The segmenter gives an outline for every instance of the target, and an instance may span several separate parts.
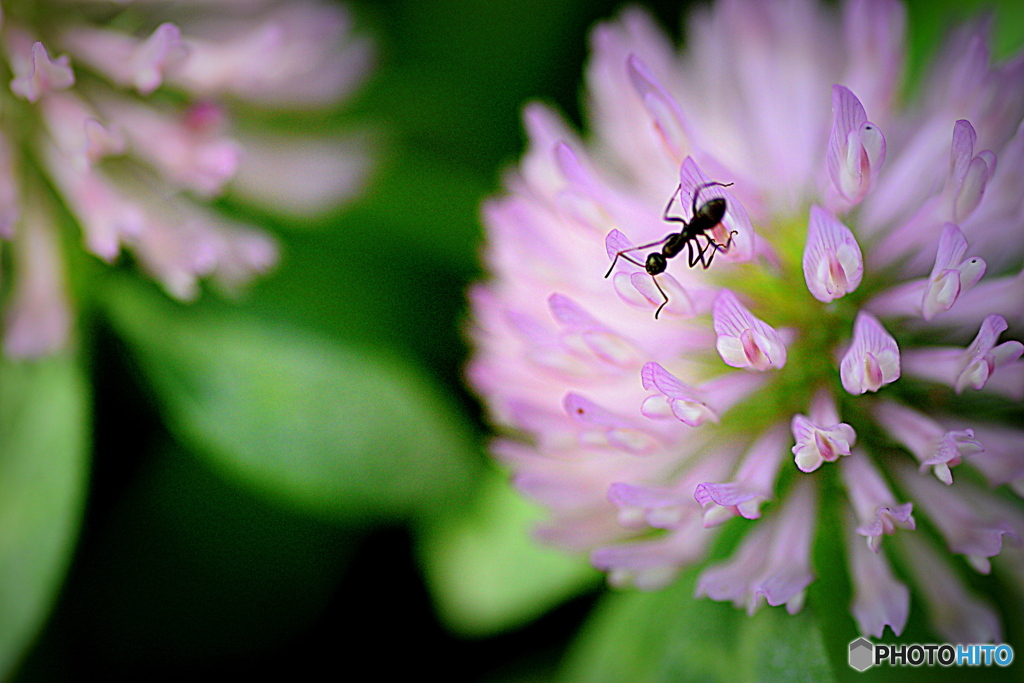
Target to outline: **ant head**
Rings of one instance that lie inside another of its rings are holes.
[[[724,217],[726,210],[726,200],[720,197],[716,197],[709,200],[700,206],[694,218],[695,222],[699,215],[703,221],[707,221],[712,225],[716,225],[721,222]]]
[[[647,256],[645,266],[646,271],[651,275],[656,275],[665,271],[667,267],[667,259],[662,253],[656,252],[652,252]]]

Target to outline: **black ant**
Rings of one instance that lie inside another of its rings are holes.
[[[619,257],[646,269],[664,300],[655,313],[656,320],[669,299],[654,276],[665,271],[667,267],[667,260],[676,256],[686,247],[688,251],[688,265],[692,268],[699,262],[705,270],[710,267],[714,256],[717,252],[727,253],[737,232],[732,230],[725,245],[715,242],[709,232],[721,223],[726,211],[726,200],[721,197],[714,197],[697,208],[697,200],[701,189],[714,186],[729,187],[734,183],[709,182],[698,186],[694,192],[692,200],[692,217],[689,222],[679,216],[669,216],[669,210],[681,190],[681,183],[674,191],[664,211],[663,219],[669,222],[683,223],[681,231],[673,233],[658,241],[626,249],[617,253],[605,277],[609,277]],[[661,251],[649,253],[644,264],[625,254],[629,252],[655,247],[663,244]],[[702,245],[696,240],[702,235],[708,241]]]

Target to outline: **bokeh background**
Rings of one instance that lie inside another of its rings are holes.
[[[17,594],[23,585],[50,596],[28,633],[0,626],[2,678],[18,681],[139,680],[222,677],[262,680],[320,676],[358,681],[366,664],[378,679],[411,679],[431,673],[448,680],[525,681],[550,679],[606,597],[601,578],[585,562],[533,547],[526,533],[538,513],[510,493],[486,456],[487,423],[460,375],[466,356],[464,291],[481,273],[479,207],[523,151],[520,109],[531,98],[555,103],[577,127],[582,127],[581,85],[591,25],[616,14],[620,2],[573,0],[363,0],[350,2],[360,30],[376,43],[376,69],[358,93],[335,111],[287,122],[304,132],[360,132],[372,151],[374,166],[366,191],[355,201],[315,220],[289,221],[225,198],[221,209],[274,230],[282,244],[282,264],[236,302],[209,291],[193,306],[173,303],[126,264],[112,271],[88,262],[75,264],[81,335],[70,383],[60,373],[5,366],[5,387],[25,378],[36,397],[14,415],[0,406],[1,451],[23,438],[66,477],[38,494],[37,514],[82,516],[58,538],[67,571],[56,578],[28,564],[0,578],[4,595]],[[969,0],[915,0],[910,2],[911,86],[949,24],[986,6]],[[997,58],[1024,44],[1024,2],[1004,0],[994,3]],[[678,39],[685,2],[643,2]],[[35,638],[18,665],[21,642]],[[700,602],[713,618],[720,606]],[[726,628],[716,616],[707,628]]]

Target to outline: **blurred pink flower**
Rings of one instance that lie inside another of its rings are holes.
[[[571,550],[586,550],[614,584],[653,589],[669,583],[682,567],[699,562],[723,523],[751,526],[730,560],[702,571],[696,592],[755,611],[766,601],[798,612],[814,575],[811,548],[819,505],[842,508],[853,589],[851,612],[863,634],[904,630],[911,594],[888,562],[907,566],[939,635],[952,640],[1001,638],[997,611],[966,586],[964,572],[988,572],[1004,541],[1024,534],[1024,513],[951,472],[955,466],[975,467],[991,487],[1024,492],[1024,431],[975,418],[978,391],[1019,407],[1024,394],[1024,365],[1018,338],[1024,330],[1024,126],[1024,56],[990,65],[987,21],[974,21],[954,31],[913,103],[896,107],[904,59],[905,10],[897,0],[847,0],[837,9],[809,0],[724,0],[696,10],[689,22],[687,50],[679,54],[645,12],[632,8],[594,30],[586,90],[592,136],[582,140],[548,107],[532,103],[524,113],[531,144],[517,172],[507,176],[507,194],[484,205],[489,280],[471,290],[475,352],[467,373],[501,432],[494,449],[522,491],[551,510],[538,538]],[[845,497],[820,482],[838,466]],[[704,234],[664,241],[692,220]],[[918,529],[914,518],[927,518],[937,535]],[[708,219],[725,202],[720,226]]]
[[[11,3],[0,20],[0,54],[13,74],[0,123],[0,237],[10,242],[11,283],[3,325],[3,352],[16,356],[35,356],[55,351],[67,345],[72,325],[60,235],[59,203],[77,220],[85,250],[110,263],[125,250],[174,297],[190,300],[199,294],[199,280],[206,278],[232,292],[272,267],[278,258],[276,241],[267,233],[219,215],[207,202],[227,192],[275,210],[309,215],[333,206],[359,191],[370,162],[360,139],[314,137],[248,124],[247,115],[264,110],[305,110],[333,105],[363,80],[371,64],[370,42],[352,34],[351,19],[339,5],[313,0],[286,2],[263,0],[116,3],[69,0],[49,9],[30,3]]]

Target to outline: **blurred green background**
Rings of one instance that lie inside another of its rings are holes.
[[[570,0],[393,0],[352,2],[359,26],[377,45],[377,68],[355,97],[327,115],[290,122],[305,132],[367,130],[376,147],[371,186],[356,202],[315,221],[292,222],[225,199],[224,210],[274,230],[282,242],[282,265],[237,303],[207,291],[195,306],[174,304],[127,266],[112,271],[82,264],[82,345],[78,359],[29,366],[6,364],[0,389],[0,445],[25,461],[4,471],[0,494],[31,481],[33,503],[24,520],[33,552],[0,558],[0,603],[13,610],[0,616],[0,680],[154,680],[229,676],[256,680],[320,676],[353,679],[365,663],[382,678],[414,678],[430,672],[449,680],[527,681],[549,679],[602,595],[601,579],[581,561],[531,546],[527,529],[539,514],[508,491],[485,457],[486,425],[476,401],[462,385],[466,286],[479,277],[479,207],[524,149],[519,111],[530,98],[552,102],[579,126],[581,81],[591,25],[615,14],[620,2]],[[704,601],[694,615],[688,578],[657,603],[602,604],[600,623],[615,623],[595,643],[624,638],[623,650],[605,650],[606,657],[671,658],[670,637],[628,640],[668,604],[707,627],[710,637],[731,631],[749,650],[775,629],[810,644],[819,662],[801,672],[817,679],[825,653],[807,621],[776,622],[774,613],[744,626],[730,608]],[[910,5],[913,78],[951,20],[969,15],[981,2],[915,0]],[[1024,42],[1022,2],[1003,0],[995,29],[999,55]],[[683,4],[643,2],[678,39]],[[585,679],[606,665],[586,644],[576,651],[573,671]],[[841,640],[853,629],[851,621],[825,634]],[[44,477],[30,465],[42,457],[49,463]]]

